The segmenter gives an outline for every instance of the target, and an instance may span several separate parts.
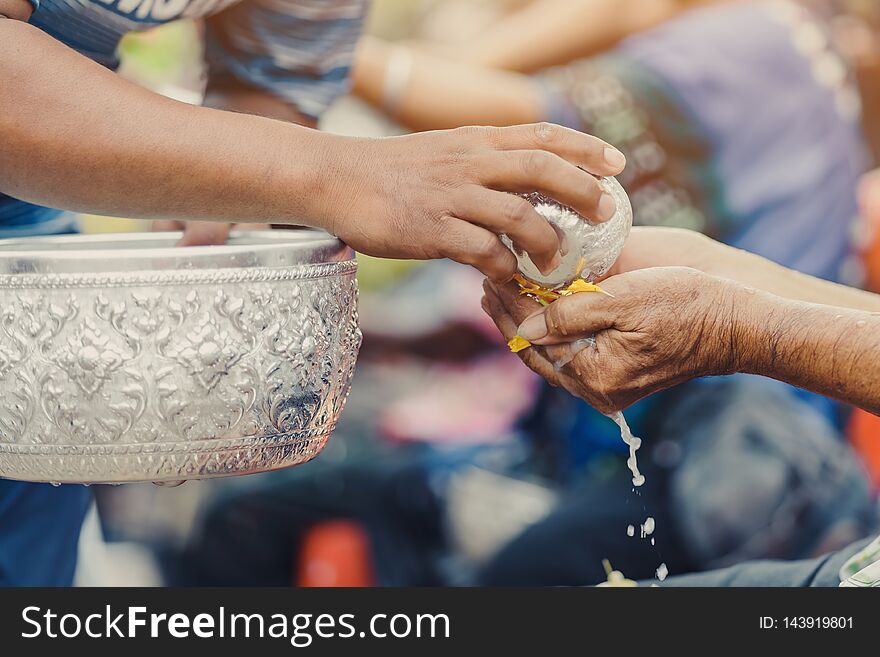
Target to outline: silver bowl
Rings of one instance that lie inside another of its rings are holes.
[[[33,481],[78,483],[161,482],[269,471],[309,461],[323,449],[344,405],[362,336],[357,325],[356,263],[350,249],[325,233],[303,229],[235,233],[226,246],[176,248],[177,233],[30,238],[0,241],[0,477]]]

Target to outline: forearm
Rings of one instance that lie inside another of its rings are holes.
[[[539,87],[527,76],[488,69],[436,57],[408,48],[403,56],[411,58],[410,74],[394,111],[394,118],[408,128],[419,131],[452,128],[467,125],[488,125],[503,126],[534,122],[542,119],[543,112]],[[389,63],[397,46],[386,44],[378,40],[366,38],[362,40],[358,48],[353,75],[354,92],[373,106],[384,110],[384,95]]]
[[[753,293],[741,288],[735,294],[733,305],[735,316],[733,323],[735,329],[731,338],[737,358],[736,370],[771,377],[860,407],[880,415],[880,314],[785,299],[761,292]]]
[[[25,23],[0,19],[0,133],[4,147],[0,151],[0,191],[31,202],[72,210],[147,218],[172,216],[183,219],[301,223],[320,215],[310,202],[320,189],[331,138],[303,128],[263,118],[190,106],[157,95],[124,81]]]
[[[559,65],[603,51],[630,34],[649,28],[681,12],[683,3],[676,0],[540,0],[530,4],[493,28],[462,53],[462,60],[483,66],[522,72],[533,72],[550,66]]]
[[[715,260],[715,264],[705,269],[711,273],[733,279],[743,284],[789,300],[873,312],[880,312],[880,295],[827,281],[789,269],[757,255],[723,246],[726,252],[725,256]]]

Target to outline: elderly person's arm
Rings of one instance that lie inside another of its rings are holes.
[[[518,293],[514,286],[487,285],[484,306],[507,338],[520,334],[537,345],[520,353],[527,364],[554,384],[561,385],[605,412],[621,409],[647,395],[694,377],[742,372],[760,374],[857,405],[878,414],[880,408],[880,298],[788,271],[761,258],[677,231],[644,229],[635,232],[614,274],[601,284],[610,295],[584,293],[563,298],[544,309]],[[595,335],[595,349],[575,343],[577,339]],[[690,267],[669,267],[674,261]],[[562,368],[553,364],[571,360]]]

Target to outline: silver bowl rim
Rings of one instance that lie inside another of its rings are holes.
[[[0,287],[11,279],[38,275],[137,273],[172,271],[176,272],[257,268],[283,268],[344,263],[354,260],[353,251],[341,241],[326,232],[308,228],[233,231],[225,245],[179,247],[175,245],[183,234],[179,232],[158,232],[41,236],[0,240]]]

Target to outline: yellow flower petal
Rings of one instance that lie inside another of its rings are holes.
[[[553,300],[560,298],[558,293],[548,290],[540,288],[531,289],[529,288],[523,288],[518,292],[522,295],[531,296]]]
[[[605,291],[597,285],[583,280],[584,279],[577,279],[562,291],[560,293],[561,295],[566,296],[573,294],[587,292],[598,292],[612,297],[614,296]]]
[[[521,336],[517,335],[508,342],[508,346],[511,352],[517,353],[531,347],[531,343],[527,340]]]
[[[538,286],[524,278],[524,277],[517,273],[513,278],[522,288],[540,289]]]

